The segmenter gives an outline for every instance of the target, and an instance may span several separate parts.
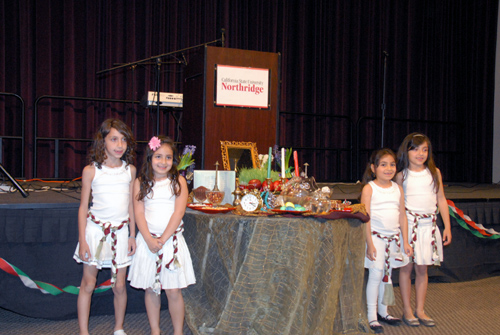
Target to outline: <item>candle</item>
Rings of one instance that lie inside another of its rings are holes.
[[[285,171],[285,148],[282,148],[281,151],[281,176],[282,178],[286,178]]]
[[[268,162],[267,178],[271,178],[271,165],[272,151],[272,147],[269,147]]]
[[[294,156],[295,172],[295,176],[299,177],[299,171],[298,158],[297,151],[294,151],[293,156]]]

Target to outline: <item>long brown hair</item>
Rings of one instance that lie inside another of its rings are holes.
[[[140,189],[137,200],[143,200],[146,196],[153,197],[153,188],[155,184],[154,173],[152,166],[152,157],[155,151],[151,149],[148,145],[144,153],[143,162],[138,177],[140,184]],[[178,151],[177,150],[174,141],[168,137],[161,135],[157,137],[161,141],[161,145],[166,144],[170,146],[173,152],[173,163],[171,168],[168,172],[167,176],[171,181],[172,192],[175,196],[179,196],[181,191],[179,180],[179,172],[177,168],[179,161]]]
[[[105,139],[111,130],[111,128],[114,128],[127,139],[127,148],[121,159],[125,161],[127,166],[130,164],[134,163],[135,155],[135,147],[136,143],[131,130],[124,122],[118,119],[106,119],[101,125],[99,129],[94,136],[94,138],[89,155],[89,164],[95,162],[100,170],[104,162],[107,158],[105,151]]]
[[[397,156],[397,166],[398,172],[402,171],[403,177],[402,181],[406,180],[409,163],[408,151],[412,150],[418,147],[424,143],[427,143],[428,147],[428,155],[427,160],[423,163],[429,170],[432,176],[434,185],[435,192],[437,193],[440,187],[438,175],[437,168],[434,161],[432,151],[432,145],[430,139],[426,135],[419,133],[415,132],[406,136],[399,148]]]
[[[388,155],[394,158],[395,163],[396,161],[396,155],[392,150],[387,148],[383,148],[375,151],[371,154],[371,156],[364,173],[362,180],[362,185],[365,185],[376,178],[374,173],[371,169],[371,168],[372,163],[375,167],[379,167],[380,161],[384,156]]]

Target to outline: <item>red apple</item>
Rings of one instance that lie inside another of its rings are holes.
[[[248,186],[253,186],[254,189],[258,189],[259,190],[261,188],[262,184],[260,180],[256,179],[253,179],[248,182]]]
[[[272,187],[274,191],[279,192],[277,191],[281,191],[281,180],[278,180],[274,181],[272,185],[273,185]]]
[[[272,191],[270,192],[274,191],[274,184],[272,181],[269,185],[269,191]],[[264,188],[268,187],[267,182],[267,180],[265,180],[262,184],[262,189],[266,189]]]

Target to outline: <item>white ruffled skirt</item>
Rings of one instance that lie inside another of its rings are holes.
[[[111,234],[108,235],[102,246],[99,258],[96,257],[97,250],[101,239],[104,235],[102,228],[91,220],[90,218],[87,218],[87,224],[85,233],[86,240],[89,246],[91,258],[88,262],[79,258],[79,242],[76,248],[73,258],[79,263],[95,266],[99,269],[106,268],[111,268],[112,260],[113,256],[111,248],[112,242]],[[117,239],[116,250],[116,256],[117,268],[121,268],[129,266],[132,261],[132,257],[128,255],[128,248],[129,228],[127,224],[126,226],[116,232]]]
[[[182,234],[177,234],[177,248],[178,246],[177,258],[181,266],[171,271],[164,266],[173,258],[173,236],[168,240],[162,248],[163,254],[160,276],[159,280],[163,289],[169,289],[184,288],[196,282],[195,276],[189,250]],[[137,244],[136,252],[129,270],[128,279],[132,287],[143,289],[151,288],[155,281],[157,255],[150,251],[142,235],[140,233],[137,235],[136,246]]]
[[[424,218],[419,221],[416,233],[417,238],[414,245],[414,249],[415,263],[418,265],[435,265],[433,258],[433,248],[432,243],[434,240],[432,234],[432,222],[431,218]],[[437,250],[439,257],[439,261],[443,262],[443,252],[442,237],[438,226],[435,230]],[[407,215],[408,221],[408,242],[411,244],[414,217],[410,215]],[[403,254],[403,258],[405,265],[411,261],[408,256]]]

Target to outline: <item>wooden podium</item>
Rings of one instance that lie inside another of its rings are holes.
[[[219,141],[255,142],[260,153],[267,153],[269,147],[275,145],[278,137],[277,120],[279,108],[279,66],[280,54],[209,46],[205,46],[200,52],[200,55],[193,57],[185,70],[183,111],[182,122],[182,143],[196,146],[195,156],[196,169],[202,169],[211,170],[215,169],[214,164],[218,161],[222,165],[221,146]],[[268,103],[267,108],[262,108],[221,105],[216,102],[216,91],[217,69],[222,67],[248,68],[269,70]]]

